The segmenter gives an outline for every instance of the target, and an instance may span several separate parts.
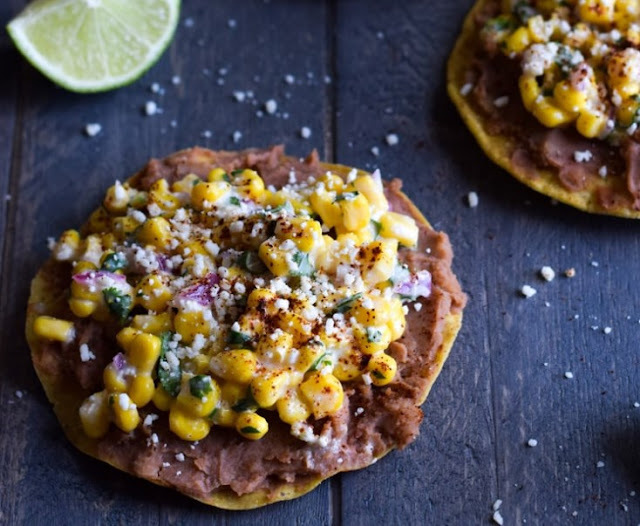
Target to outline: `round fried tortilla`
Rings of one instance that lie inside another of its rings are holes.
[[[488,157],[521,182],[535,190],[552,198],[586,212],[632,218],[640,218],[639,200],[630,193],[627,182],[621,174],[604,178],[597,175],[598,166],[595,166],[586,184],[581,189],[570,189],[563,185],[558,176],[558,170],[542,166],[532,166],[528,170],[522,163],[514,162],[514,152],[527,150],[527,131],[532,136],[546,129],[532,115],[528,115],[524,124],[525,129],[517,134],[496,132],[489,116],[473,102],[472,94],[465,96],[459,91],[468,82],[478,60],[487,60],[480,37],[481,26],[496,5],[496,0],[479,0],[466,16],[461,33],[447,63],[447,88],[449,96],[459,111],[466,125]],[[517,86],[518,78],[505,77],[505,82],[512,81],[513,88],[508,106],[503,113],[506,122],[514,115],[513,106],[517,105],[516,113],[525,112]],[[555,128],[563,134],[567,141],[576,141],[576,150],[584,150],[585,145],[595,145],[604,141],[588,140],[580,136],[571,128]],[[616,147],[617,160],[624,163],[620,152]],[[502,74],[506,76],[513,72],[507,68]],[[493,94],[497,99],[501,94]]]
[[[67,437],[80,450],[119,469],[163,486],[172,487],[195,499],[220,508],[237,510],[250,509],[303,495],[337,472],[366,467],[395,447],[403,447],[416,437],[417,431],[408,431],[407,437],[393,427],[399,423],[385,421],[398,415],[375,415],[381,400],[404,396],[402,410],[413,409],[413,424],[417,427],[422,417],[420,408],[450,351],[462,321],[462,312],[466,299],[450,267],[452,256],[447,236],[436,233],[414,205],[400,190],[399,180],[386,185],[386,193],[394,201],[393,209],[412,215],[421,226],[421,243],[426,241],[433,255],[420,259],[433,274],[433,292],[430,298],[421,300],[424,305],[420,315],[414,308],[407,317],[407,329],[397,350],[417,345],[414,335],[420,340],[411,363],[399,363],[398,375],[392,384],[369,391],[371,407],[360,395],[361,385],[350,393],[345,383],[345,403],[337,420],[346,426],[346,438],[358,442],[353,434],[362,432],[361,424],[370,412],[382,428],[374,435],[376,442],[367,456],[354,449],[353,458],[342,448],[332,455],[343,455],[336,463],[329,463],[325,470],[301,469],[302,463],[297,464],[293,473],[286,471],[288,454],[293,459],[330,453],[291,437],[288,425],[270,418],[270,431],[260,441],[248,441],[232,430],[217,427],[193,448],[168,431],[166,413],[161,413],[154,427],[164,447],[148,447],[149,431],[140,426],[129,435],[112,426],[108,434],[100,439],[91,439],[84,434],[77,411],[86,397],[101,388],[101,371],[117,351],[114,338],[119,326],[74,319],[67,306],[67,290],[70,280],[70,265],[50,260],[45,263],[32,282],[27,315],[26,333],[35,369]],[[266,150],[246,150],[242,152],[215,152],[198,148],[178,152],[161,161],[153,160],[129,181],[134,186],[147,186],[160,177],[179,178],[190,172],[205,176],[213,167],[222,166],[226,169],[255,168],[268,183],[278,184],[292,167],[303,174],[321,174],[329,170],[344,176],[352,169],[342,166],[319,163],[313,154],[303,162],[284,156],[281,146]],[[235,453],[249,459],[247,465],[239,465],[232,477],[240,478],[258,462],[260,470],[272,470],[248,491],[234,491],[233,484],[207,484],[208,477],[221,477],[223,463],[208,465],[212,457],[222,459]],[[34,334],[33,324],[36,317],[43,314],[74,320],[79,336],[69,344],[41,340]],[[79,341],[83,339],[89,341],[97,359],[82,363],[79,357]],[[174,460],[176,452],[183,452],[187,459],[179,464],[180,472],[161,466]],[[353,416],[356,404],[366,409],[360,420]],[[265,459],[264,450],[281,457]],[[271,170],[275,174],[273,178],[266,173]],[[425,332],[424,323],[432,329]]]

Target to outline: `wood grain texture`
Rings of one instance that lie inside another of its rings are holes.
[[[494,500],[501,499],[505,524],[640,524],[640,469],[640,411],[639,324],[640,223],[592,216],[550,202],[516,182],[485,159],[445,95],[444,65],[470,1],[260,0],[192,0],[185,4],[176,40],[158,65],[136,84],[108,94],[83,96],[67,93],[51,85],[18,57],[5,36],[0,37],[0,56],[8,74],[0,89],[0,197],[11,192],[11,201],[0,200],[0,234],[3,241],[0,370],[0,524],[202,525],[209,524],[321,525],[398,524],[489,524]],[[118,472],[79,454],[66,442],[33,373],[22,331],[29,279],[47,255],[46,238],[82,222],[114,178],[125,178],[150,158],[196,144],[218,148],[262,146],[285,141],[290,152],[302,156],[315,146],[327,160],[382,170],[383,177],[402,176],[406,190],[436,227],[449,233],[456,252],[454,267],[470,299],[460,336],[428,400],[420,437],[404,451],[392,453],[368,469],[334,478],[303,498],[252,512],[219,512]],[[27,2],[13,0],[0,6],[2,25]],[[92,140],[81,133],[88,122],[100,122],[104,130]],[[155,100],[164,113],[146,118],[141,110],[147,100]],[[537,275],[543,265],[553,266],[558,276],[548,284]],[[258,115],[269,98],[278,101],[277,115]],[[472,189],[481,196],[478,208],[467,208],[465,198]],[[536,296],[525,300],[517,291],[526,283],[538,289]],[[397,133],[400,144],[389,147],[384,136]],[[310,141],[299,137],[303,125],[312,129]],[[163,96],[148,89],[154,81],[163,86]],[[573,280],[561,275],[570,266],[577,270]],[[246,94],[243,102],[235,101],[234,90]],[[539,441],[536,447],[526,446],[530,437]]]

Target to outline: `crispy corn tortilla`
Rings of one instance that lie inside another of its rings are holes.
[[[62,318],[69,317],[66,290],[69,280],[69,267],[50,258],[42,267],[32,282],[26,321],[26,335],[35,369],[38,376],[68,439],[80,450],[121,470],[139,476],[130,469],[126,458],[122,460],[103,454],[98,446],[100,440],[88,438],[83,431],[78,414],[79,407],[90,393],[77,383],[69,382],[61,370],[65,365],[63,360],[52,359],[50,352],[44,352],[45,343],[35,335],[33,328],[35,317],[44,314]],[[215,507],[232,510],[252,509],[279,501],[296,498],[310,491],[326,479],[344,469],[338,469],[324,474],[293,483],[282,483],[274,487],[262,489],[239,495],[230,489],[219,489],[206,496],[191,493],[183,488],[175,488],[193,498]],[[418,404],[424,402],[450,351],[461,325],[464,296],[460,293],[462,305],[452,309],[445,316],[441,337],[441,342],[433,358],[419,373],[426,379],[424,392],[420,393]],[[398,194],[416,220],[431,229],[428,222],[404,194]],[[352,169],[337,165],[321,164],[321,168],[345,176]],[[158,477],[142,477],[160,486],[175,487],[170,481]],[[194,160],[201,150],[177,152],[177,155],[193,152]],[[390,447],[376,456],[373,461],[389,452],[394,447]],[[237,440],[246,440],[238,435]],[[117,326],[112,329],[117,332]]]
[[[547,169],[539,168],[535,177],[531,177],[512,161],[512,155],[516,149],[523,146],[521,141],[516,137],[502,134],[490,134],[489,129],[489,120],[486,115],[471,103],[470,98],[462,95],[460,91],[466,82],[465,77],[477,56],[478,50],[483,48],[479,34],[480,28],[475,20],[496,0],[478,0],[465,18],[462,30],[448,61],[447,70],[447,90],[451,99],[459,111],[466,125],[488,157],[518,180],[531,188],[556,200],[587,212],[630,218],[640,218],[640,210],[634,209],[629,203],[618,203],[606,208],[599,203],[595,193],[601,189],[613,191],[616,196],[627,197],[629,194],[622,177],[592,178],[584,189],[575,191],[569,190],[561,184],[556,173]],[[531,116],[533,126],[538,126],[537,121]],[[514,77],[513,81],[516,86],[519,79]],[[518,104],[522,103],[518,96]]]

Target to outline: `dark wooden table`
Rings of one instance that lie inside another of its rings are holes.
[[[471,1],[431,0],[191,0],[184,2],[182,19],[172,47],[149,73],[130,87],[102,95],[75,95],[54,87],[23,61],[3,33],[0,38],[0,209],[2,342],[0,352],[0,525],[302,524],[363,525],[376,524],[489,524],[497,498],[506,524],[636,525],[640,518],[640,380],[638,338],[640,331],[640,223],[587,215],[535,194],[492,165],[477,147],[445,95],[444,64]],[[22,329],[30,279],[47,255],[47,238],[81,223],[115,178],[124,179],[150,158],[196,144],[225,149],[282,143],[299,156],[316,147],[327,160],[368,168],[379,167],[386,177],[402,176],[407,192],[438,228],[449,232],[456,252],[455,269],[469,297],[464,324],[450,358],[425,407],[421,436],[403,452],[394,452],[367,470],[336,477],[303,498],[256,511],[236,513],[215,510],[114,470],[77,452],[64,438],[32,369]],[[25,5],[25,0],[6,0],[0,6],[2,26]],[[543,264],[553,267],[559,275],[549,284],[537,275]],[[146,117],[141,109],[148,100],[156,101],[163,113]],[[102,133],[90,139],[82,132],[90,121],[102,124]],[[259,115],[269,98],[279,104],[275,115]],[[517,292],[525,282],[539,291],[527,300]],[[479,207],[468,208],[464,197],[471,191],[479,193]],[[384,137],[396,133],[400,143],[390,147]],[[577,271],[573,280],[561,275],[570,266]],[[309,140],[299,136],[303,125],[312,130]],[[236,102],[233,91],[254,94]],[[153,82],[161,84],[164,94],[151,93]]]

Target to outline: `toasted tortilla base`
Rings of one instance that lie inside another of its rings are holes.
[[[77,385],[64,380],[64,376],[55,374],[55,368],[44,362],[41,341],[35,334],[33,329],[34,321],[39,315],[60,316],[67,312],[65,284],[61,283],[57,273],[60,264],[50,259],[46,262],[32,281],[26,321],[26,336],[37,375],[68,439],[81,451],[122,471],[130,472],[126,467],[100,455],[97,448],[98,441],[85,435],[80,422],[78,410],[88,394]],[[230,490],[217,491],[205,499],[187,495],[206,504],[229,510],[244,510],[256,508],[272,503],[296,498],[309,492],[325,480],[340,471],[334,471],[299,484],[282,484],[275,490],[259,490],[240,496]],[[448,314],[445,320],[442,342],[436,353],[435,359],[424,373],[427,382],[419,403],[423,403],[448,356],[462,323],[462,312]],[[407,203],[415,220],[431,228],[429,223],[404,193],[400,196]],[[348,167],[322,163],[323,168],[345,177],[352,169]],[[168,487],[172,486],[158,479],[148,479],[153,483]],[[377,456],[376,460],[387,454],[392,448]]]
[[[465,75],[471,68],[476,51],[481,44],[475,18],[494,0],[478,0],[466,17],[459,37],[448,61],[447,70],[447,90],[451,99],[459,111],[465,123],[483,150],[490,159],[527,186],[558,201],[590,213],[610,215],[628,218],[640,218],[640,211],[625,206],[605,208],[597,202],[596,193],[597,188],[614,188],[619,191],[621,184],[619,178],[595,178],[589,186],[579,191],[570,191],[562,186],[556,174],[548,170],[539,169],[537,178],[531,178],[516,167],[511,159],[512,153],[520,144],[517,139],[504,135],[490,135],[487,131],[488,118],[473,107],[459,91],[465,82]]]

